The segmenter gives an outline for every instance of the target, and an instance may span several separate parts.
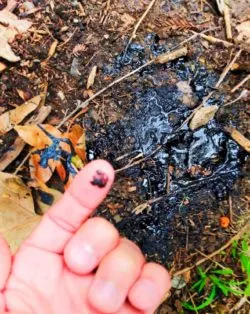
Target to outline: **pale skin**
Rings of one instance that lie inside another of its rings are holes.
[[[121,237],[113,225],[104,219],[99,217],[89,218],[98,205],[102,202],[112,185],[114,178],[114,170],[106,161],[98,160],[87,165],[76,177],[70,187],[59,202],[53,206],[43,218],[40,224],[27,240],[22,245],[15,256],[11,256],[8,246],[4,239],[0,237],[0,314],[6,313],[19,314],[31,313],[40,314],[95,314],[106,313],[129,314],[153,314],[163,297],[170,288],[170,280],[168,272],[160,265],[153,263],[147,263],[141,251],[134,243]],[[91,183],[98,170],[104,173],[107,180],[105,187],[100,187]]]

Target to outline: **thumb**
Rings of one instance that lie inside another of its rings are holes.
[[[0,236],[0,293],[4,288],[10,272],[11,266],[11,255],[8,244],[7,243],[1,235]]]

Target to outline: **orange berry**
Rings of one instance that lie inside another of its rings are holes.
[[[228,227],[230,223],[230,219],[226,216],[222,216],[221,218],[220,216],[220,226],[223,228],[228,228]]]

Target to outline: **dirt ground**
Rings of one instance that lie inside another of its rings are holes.
[[[203,38],[197,37],[185,44],[188,50],[187,55],[165,64],[153,64],[115,85],[90,102],[83,113],[69,122],[81,124],[85,128],[88,160],[103,158],[111,162],[117,172],[114,187],[103,205],[95,213],[107,218],[114,223],[121,233],[138,244],[149,260],[160,262],[174,272],[191,265],[201,257],[198,250],[208,255],[220,247],[237,232],[248,216],[246,196],[249,192],[246,177],[247,169],[246,152],[225,132],[225,127],[231,125],[247,136],[249,132],[247,122],[250,113],[246,97],[229,106],[223,106],[238,97],[242,89],[231,94],[230,90],[249,73],[249,55],[244,46],[237,62],[237,67],[228,74],[219,88],[214,88],[220,76],[237,49],[223,44],[213,44]],[[224,22],[214,1],[157,1],[139,28],[130,46],[126,47],[135,23],[146,9],[150,1],[130,0],[98,1],[90,0],[54,1],[33,0],[33,6],[40,9],[27,17],[34,23],[29,31],[12,43],[12,48],[21,59],[20,63],[12,64],[0,75],[0,113],[23,102],[16,90],[21,89],[29,99],[43,91],[44,83],[48,84],[46,103],[52,106],[52,111],[45,123],[57,126],[65,116],[94,93],[106,86],[112,81],[141,66],[154,57],[173,49],[196,32],[212,29],[208,34],[226,41]],[[220,106],[214,118],[204,126],[194,131],[182,124],[210,92],[214,92],[207,104]],[[179,306],[183,293],[176,289],[158,313],[180,313]],[[14,138],[14,131],[4,138],[0,150],[0,154],[6,153]],[[233,215],[235,223],[228,228],[222,228],[219,223],[220,217]],[[97,72],[93,86],[86,89],[87,80],[92,67],[97,65]],[[5,171],[13,172],[27,153],[27,149]],[[50,47],[56,39],[58,44],[55,54],[45,63]],[[234,23],[243,18],[243,1],[240,14],[234,7]],[[52,177],[50,185],[61,190],[57,177]],[[24,167],[20,174],[28,181],[28,170]],[[14,11],[19,16],[25,16],[21,6]],[[141,213],[136,213],[140,204],[144,208]],[[68,126],[67,121],[61,129]]]

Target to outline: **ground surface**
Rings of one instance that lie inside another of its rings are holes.
[[[73,123],[80,123],[86,130],[86,138],[88,159],[103,158],[109,160],[118,171],[114,187],[104,205],[98,209],[97,214],[106,217],[116,225],[120,232],[137,243],[150,260],[160,262],[175,271],[192,264],[201,257],[196,249],[208,255],[228,240],[239,229],[237,224],[227,229],[220,228],[219,217],[233,214],[235,218],[246,215],[245,188],[246,154],[224,131],[224,126],[233,125],[246,135],[248,109],[244,100],[220,109],[214,118],[206,125],[193,132],[187,127],[180,128],[183,122],[197,105],[212,91],[234,50],[196,38],[187,44],[189,55],[163,65],[151,65],[106,91],[89,104],[87,112],[76,118]],[[12,65],[1,75],[0,98],[0,111],[11,109],[14,104],[22,104],[16,89],[22,89],[30,98],[42,91],[44,84],[48,82],[48,93],[46,101],[54,109],[46,121],[56,126],[63,117],[91,94],[106,86],[113,80],[141,66],[153,57],[174,48],[177,44],[191,36],[191,30],[199,31],[218,26],[210,35],[225,39],[223,21],[214,2],[198,1],[164,1],[156,4],[140,27],[132,44],[124,51],[134,24],[145,10],[149,1],[112,1],[108,2],[96,1],[33,1],[41,10],[29,16],[34,25],[30,31],[12,44],[13,49],[21,58],[21,62]],[[238,93],[232,95],[228,92],[246,75],[245,71],[238,70],[230,73],[208,103],[220,106],[236,98]],[[178,289],[160,313],[178,313],[178,301],[181,297]],[[86,83],[92,66],[97,66],[97,75],[90,91],[86,91]],[[48,50],[56,38],[59,42],[56,52],[45,66],[42,62],[48,57]],[[1,154],[7,150],[14,138],[10,132],[0,149]],[[149,201],[150,205],[139,214],[132,212],[137,206]],[[27,150],[6,170],[10,172],[18,166]],[[238,61],[238,65],[247,64],[247,52],[243,51]],[[59,189],[57,179],[53,178],[50,184]],[[21,175],[25,178],[28,174],[24,169]],[[139,163],[128,166],[141,159]]]

